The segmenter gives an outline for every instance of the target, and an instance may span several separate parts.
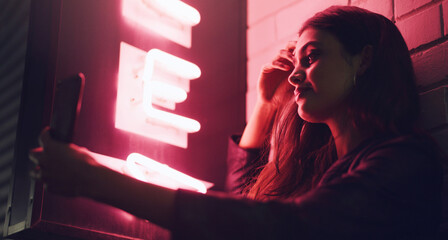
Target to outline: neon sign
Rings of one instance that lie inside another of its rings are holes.
[[[199,67],[192,63],[157,49],[152,49],[146,54],[145,68],[143,76],[144,87],[143,96],[143,107],[144,111],[149,118],[147,120],[158,122],[165,125],[180,129],[189,133],[197,132],[200,128],[200,123],[195,120],[167,112],[156,109],[153,106],[152,99],[153,93],[156,93],[158,97],[165,101],[174,100],[172,99],[179,100],[186,98],[186,92],[179,88],[159,81],[173,82],[168,75],[172,75],[174,79],[178,78],[188,80],[198,78],[201,73]],[[157,73],[158,69],[163,72],[168,72],[163,79],[157,79]]]
[[[122,41],[120,47],[120,53],[115,120],[115,128],[184,148],[188,146],[188,133],[193,133],[199,131],[201,126],[199,122],[193,119],[170,112],[176,109],[176,103],[181,103],[187,99],[190,86],[189,82],[202,76],[200,68],[195,64],[158,49],[143,50]],[[122,13],[124,17],[134,23],[153,31],[170,40],[189,48],[191,44],[191,28],[200,22],[200,15],[197,10],[179,0],[122,0]],[[184,188],[204,193],[214,184],[198,180],[147,157],[137,153],[131,153],[127,158],[125,166],[121,160],[99,154],[94,154],[96,159],[101,163],[115,170],[129,175],[140,180],[174,189]]]
[[[188,133],[193,133],[200,130],[200,123],[193,119],[182,116],[153,107],[156,106],[171,110],[175,110],[175,104],[184,101],[187,97],[187,93],[189,90],[189,81],[198,78],[201,73],[199,67],[192,63],[157,49],[152,49],[147,53],[122,41],[120,48],[120,56],[117,95],[115,122],[115,127],[120,129],[187,149]]]
[[[152,49],[146,52],[122,41],[120,48],[120,61],[117,100],[115,122],[115,127],[130,132],[141,135],[180,147],[187,148],[188,133],[193,133],[200,130],[200,123],[193,119],[182,116],[153,107],[157,106],[171,110],[175,110],[175,105],[186,100],[189,89],[189,81],[200,77],[201,73],[199,67],[192,63],[158,49]],[[191,28],[200,22],[200,14],[196,9],[178,0],[122,0],[122,14],[128,20],[153,31],[160,35],[187,47],[191,47]]]

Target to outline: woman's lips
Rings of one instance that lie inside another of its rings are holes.
[[[299,87],[295,89],[294,94],[296,102],[304,95],[302,94],[304,94],[309,91],[313,89],[310,87]]]

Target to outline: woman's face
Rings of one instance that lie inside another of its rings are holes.
[[[346,114],[344,100],[354,85],[354,78],[357,66],[359,66],[359,56],[350,56],[344,49],[342,45],[336,37],[325,31],[308,28],[302,33],[297,42],[294,52],[294,70],[290,76],[289,81],[295,88],[294,96],[298,107],[298,114],[305,120],[311,122],[320,122],[325,123],[341,114]]]

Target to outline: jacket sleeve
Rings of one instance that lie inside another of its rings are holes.
[[[304,195],[289,201],[272,201],[262,202],[215,193],[203,195],[186,191],[178,191],[176,200],[175,221],[173,232],[174,239],[314,239],[434,239],[426,237],[435,234],[440,208],[440,198],[441,172],[429,157],[417,149],[401,148],[382,148],[361,161],[358,165],[340,177],[325,183]]]
[[[238,146],[241,136],[237,135],[233,135],[229,140],[228,148],[227,161],[227,171],[226,188],[227,192],[238,195],[242,194],[243,191],[249,182],[255,177],[259,174],[263,167],[267,162],[266,152],[265,154],[262,149],[244,149]]]

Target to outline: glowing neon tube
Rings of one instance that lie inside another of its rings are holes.
[[[197,25],[200,21],[201,17],[199,12],[194,8],[187,4],[179,0],[142,0],[149,8],[153,8],[166,15],[184,24],[189,26],[193,26]]]
[[[127,158],[126,165],[129,170],[133,176],[140,180],[145,181],[145,177],[143,173],[138,170],[137,164],[142,166],[146,168],[157,172],[163,175],[173,179],[180,183],[184,184],[192,188],[201,193],[206,193],[207,189],[204,183],[199,180],[189,176],[183,173],[171,168],[165,164],[160,163],[147,157],[137,153],[131,153]]]
[[[189,79],[194,79],[200,77],[201,72],[198,66],[192,63],[180,58],[157,49],[151,49],[146,56],[144,73],[143,74],[144,87],[143,94],[143,110],[149,118],[149,121],[174,127],[190,133],[196,132],[200,130],[200,123],[196,120],[185,117],[153,108],[152,103],[152,95],[154,94],[155,86],[160,85],[153,79],[154,71],[160,68],[167,72],[182,78]],[[183,98],[183,96],[174,96],[177,91],[175,90],[169,94],[174,98]],[[174,88],[168,89],[164,89],[171,92]]]
[[[156,97],[157,97],[170,101],[177,103],[179,103],[185,101],[187,97],[187,95],[186,91],[178,87],[158,81],[151,81],[151,88],[153,89],[152,94]]]
[[[149,121],[166,125],[176,128],[181,129],[187,132],[191,133],[199,131],[201,126],[199,122],[195,120],[175,114],[167,112],[153,108],[152,103],[152,86],[150,81],[146,81],[144,86],[143,97],[143,109],[145,113],[149,117]]]
[[[158,49],[152,49],[146,54],[145,65],[145,70],[144,77],[145,81],[151,79],[155,67],[163,69],[163,70],[181,78],[190,79],[195,79],[201,77],[201,71],[199,67],[193,63],[190,62],[178,57],[165,52]]]
[[[189,133],[199,132],[201,126],[199,122],[195,120],[175,114],[156,109],[144,103],[144,110],[146,114],[149,118],[148,120],[153,122],[163,124],[161,125],[166,125],[183,130]]]

